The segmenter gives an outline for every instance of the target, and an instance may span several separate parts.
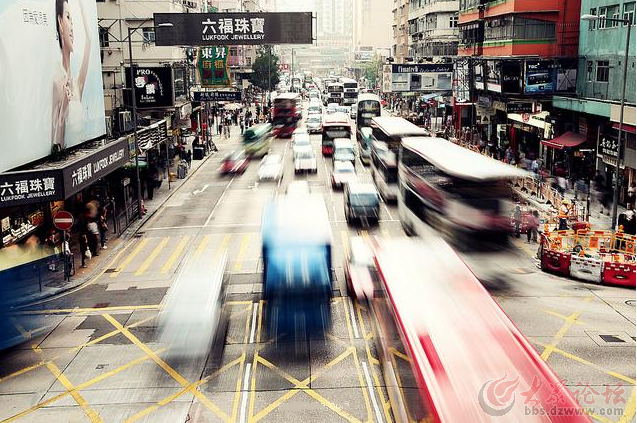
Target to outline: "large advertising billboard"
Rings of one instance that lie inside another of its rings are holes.
[[[453,63],[446,64],[392,64],[392,92],[436,91],[442,90],[447,91],[452,89],[452,83]]]
[[[527,60],[525,64],[525,81],[524,92],[533,94],[552,93],[554,90],[556,82],[556,63],[552,60]]]
[[[139,108],[170,107],[174,106],[175,100],[173,76],[173,69],[168,66],[134,66],[134,81],[136,105]],[[131,86],[131,80],[130,67],[126,67],[125,70],[127,88]],[[131,105],[130,91],[126,91],[125,96],[126,104]]]
[[[157,46],[198,46],[221,45],[252,45],[275,44],[313,44],[313,25],[311,12],[283,12],[275,13],[253,12],[236,12],[234,13],[154,13],[154,21],[157,26],[155,42]]]
[[[104,103],[96,6],[95,2],[75,0],[0,0],[0,152],[0,173],[50,155],[53,148],[68,148],[105,134]]]

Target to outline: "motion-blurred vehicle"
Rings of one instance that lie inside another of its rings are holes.
[[[323,119],[322,130],[321,149],[323,156],[330,156],[333,154],[334,144],[334,139],[341,138],[351,139],[351,124],[347,115],[340,113],[335,113],[331,115],[326,115]]]
[[[569,390],[495,301],[453,249],[438,237],[430,237],[426,241],[414,239],[385,241],[373,247],[377,271],[372,270],[373,295],[366,298],[375,328],[378,355],[393,414],[397,422],[425,421],[446,422],[493,422],[499,419],[493,414],[498,410],[505,410],[504,420],[510,422],[544,422],[577,423],[590,421],[586,413],[573,398]],[[369,291],[363,286],[358,289],[365,294]]]
[[[321,195],[299,196],[286,195],[265,206],[262,222],[262,254],[264,266],[263,279],[263,293],[265,301],[265,326],[272,336],[278,339],[278,335],[287,335],[299,340],[306,340],[309,335],[323,335],[331,324],[332,270],[332,241],[331,228],[326,207]]]
[[[292,142],[293,154],[296,154],[297,150],[311,148],[311,139],[307,131],[303,128],[298,128],[294,133],[292,137]]]
[[[362,301],[373,297],[373,291],[374,287],[371,278],[375,268],[374,257],[371,248],[362,237],[357,236],[349,238],[349,245],[345,252],[345,262],[344,269],[346,282],[347,292],[349,296],[358,300]]]
[[[351,111],[350,107],[348,106],[337,106],[336,111],[336,112],[343,113],[346,115],[349,115]]]
[[[346,184],[355,180],[356,180],[357,176],[354,167],[352,163],[348,161],[340,162],[342,161],[334,161],[333,168],[331,180],[332,188],[335,189],[340,189]]]
[[[272,125],[268,123],[261,123],[253,126],[245,130],[243,136],[243,144],[246,155],[250,157],[262,157],[266,155],[270,149],[272,136],[271,132],[272,130]]]
[[[310,172],[317,173],[317,160],[315,155],[311,148],[307,147],[303,147],[298,149],[294,154],[294,159],[295,173]]]
[[[344,138],[338,138],[334,140],[334,151],[332,157],[333,162],[340,161],[346,161],[351,162],[355,167],[355,162],[356,158],[354,146],[350,139]]]
[[[310,134],[313,133],[321,133],[322,129],[322,116],[319,114],[310,114],[306,119],[306,124],[307,130]]]
[[[319,117],[322,113],[322,108],[321,104],[317,102],[311,101],[308,107],[308,117],[311,115],[319,115]]]
[[[371,94],[360,94],[356,106],[356,114],[352,117],[356,119],[356,123],[359,128],[364,127],[369,127],[373,118],[381,115],[381,101],[379,96]]]
[[[372,129],[369,127],[357,127],[357,137],[359,156],[361,162],[365,165],[369,165],[371,162],[371,154],[373,137],[372,136]]]
[[[286,195],[309,195],[311,191],[308,182],[303,180],[293,181],[289,183],[286,189]]]
[[[260,181],[278,181],[282,178],[283,174],[284,165],[282,156],[278,154],[274,154],[270,153],[263,157],[258,172],[258,177]]]
[[[326,108],[326,114],[332,114],[336,112],[337,110],[338,104],[336,103],[329,103]]]
[[[276,97],[273,102],[272,113],[272,123],[274,126],[274,136],[281,138],[290,137],[292,133],[296,128],[301,115],[302,108],[300,95],[297,93],[283,93]]]
[[[357,106],[356,104],[352,104],[350,107],[350,118],[352,119],[356,119],[357,115]]]
[[[248,158],[243,150],[236,150],[227,154],[222,161],[220,169],[220,173],[223,175],[232,174],[240,174],[244,173],[247,168],[248,164]]]
[[[377,190],[372,183],[363,183],[350,181],[344,188],[344,204],[346,220],[350,223],[355,220],[368,223],[378,224],[380,216],[380,198]]]
[[[158,329],[159,334],[158,339],[159,343],[168,347],[166,355],[170,357],[180,358],[193,357],[204,357],[210,353],[212,348],[214,359],[220,359],[224,344],[228,321],[228,316],[223,306],[226,295],[227,280],[226,269],[227,256],[225,252],[211,265],[210,260],[198,261],[193,256],[184,263],[172,285],[165,296],[160,309]]]

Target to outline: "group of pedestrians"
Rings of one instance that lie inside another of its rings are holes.
[[[81,258],[81,268],[87,268],[87,262],[93,257],[99,256],[101,250],[108,249],[107,244],[108,240],[107,235],[109,229],[107,219],[107,208],[95,202],[88,202],[86,211],[83,217],[79,232],[79,242]]]

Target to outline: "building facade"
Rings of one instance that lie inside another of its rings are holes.
[[[393,35],[392,56],[396,63],[404,63],[409,54],[409,0],[393,0],[392,17],[393,15],[392,31]]]
[[[459,2],[444,0],[410,0],[409,7],[409,56],[417,60],[421,59],[437,61],[442,57],[451,57],[457,55],[458,47],[458,28],[457,30]]]

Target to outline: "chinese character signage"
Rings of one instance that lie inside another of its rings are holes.
[[[0,5],[0,149],[0,173],[51,155],[52,148],[65,149],[102,136],[106,133],[104,114],[103,86],[96,4],[92,2],[72,0],[62,2],[51,0],[1,0]]]
[[[616,159],[618,154],[619,148],[619,144],[616,138],[608,136],[603,136],[598,142],[598,154],[600,155],[607,156],[611,158]]]
[[[200,77],[202,87],[227,87],[231,86],[231,81],[228,66],[228,62],[229,46],[217,46],[215,47],[204,47],[200,48],[197,63],[197,67]]]
[[[250,12],[246,13],[154,13],[155,26],[170,22],[173,27],[159,27],[156,31],[156,45],[163,46],[252,45],[277,44],[313,44],[312,30],[313,25],[311,12],[277,13]]]
[[[194,91],[193,94],[193,101],[221,101],[240,102],[242,99],[242,95],[241,91]]]
[[[137,108],[172,107],[174,104],[173,68],[162,66],[150,67],[142,67],[136,66],[134,69],[134,84]],[[127,87],[131,87],[130,74],[130,67],[126,67],[126,81]],[[126,91],[125,98],[127,105],[133,104],[130,98],[130,91]]]
[[[0,174],[0,204],[13,206],[18,205],[51,201],[61,199],[63,199],[63,190],[61,174],[58,170],[45,170],[36,172],[15,172]]]
[[[445,64],[391,64],[392,80],[392,92],[428,91],[451,90],[452,86],[453,63]]]

